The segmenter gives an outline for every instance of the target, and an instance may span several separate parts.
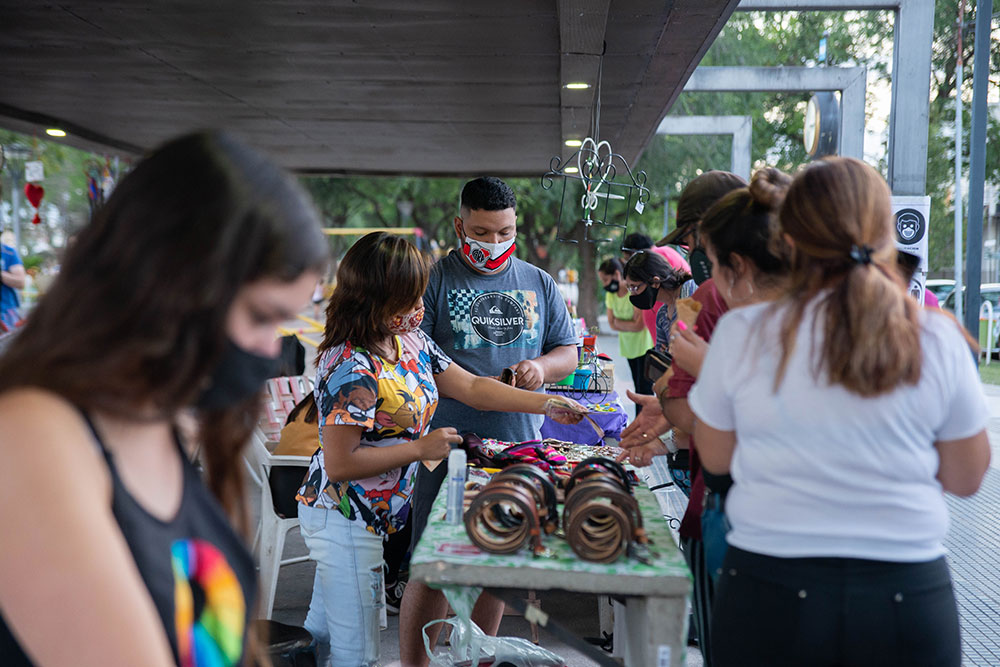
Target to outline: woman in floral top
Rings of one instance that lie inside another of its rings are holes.
[[[377,665],[379,620],[382,603],[382,542],[385,536],[404,527],[418,461],[441,461],[462,438],[453,427],[428,431],[440,392],[476,408],[544,414],[567,423],[576,423],[587,410],[574,402],[509,387],[491,378],[473,376],[453,362],[418,328],[423,315],[422,297],[430,268],[414,246],[402,238],[379,232],[366,235],[349,250],[338,268],[337,287],[328,305],[325,337],[318,350],[316,396],[319,409],[320,449],[314,454],[304,483],[298,494],[301,531],[317,568],[312,599],[305,626],[322,646],[329,644],[333,665]]]

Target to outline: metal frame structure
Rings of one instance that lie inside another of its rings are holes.
[[[749,181],[751,168],[752,116],[726,115],[724,116],[667,116],[661,122],[656,132],[657,135],[732,135],[731,162],[730,171]]]
[[[929,99],[934,16],[934,0],[741,0],[736,11],[830,11],[887,10],[895,13],[892,76],[892,97],[889,127],[888,183],[893,193],[900,195],[925,195],[929,118]]]
[[[867,67],[698,67],[689,79],[684,92],[769,92],[792,91],[839,91],[841,95],[841,111],[840,154],[861,159],[863,155]]]

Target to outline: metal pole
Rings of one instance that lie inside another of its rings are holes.
[[[982,252],[983,209],[985,165],[987,106],[992,0],[978,0],[976,10],[974,54],[972,125],[970,137],[970,168],[969,177],[966,272],[968,297],[966,302],[965,326],[978,341]],[[988,350],[992,345],[992,341],[987,341]]]
[[[965,0],[959,0],[957,32],[956,98],[955,103],[955,185],[954,208],[954,269],[955,291],[955,315],[961,321],[963,317],[963,277],[962,273],[963,207],[962,183],[963,127],[963,107],[962,98],[963,76],[963,36],[964,8]]]
[[[12,202],[11,225],[15,240],[14,246],[19,255],[21,254],[20,237],[20,191],[22,186],[22,182],[20,178],[20,170],[18,166],[11,163],[12,193]]]

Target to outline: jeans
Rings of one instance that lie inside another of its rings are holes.
[[[383,538],[367,530],[363,521],[350,521],[338,511],[300,505],[298,509],[301,533],[316,565],[313,593],[304,627],[315,637],[320,648],[328,643],[332,665],[355,665],[366,667],[377,665],[379,658],[379,629],[384,607],[383,556]]]

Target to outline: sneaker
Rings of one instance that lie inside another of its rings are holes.
[[[387,584],[385,596],[386,598],[386,610],[389,615],[398,615],[400,611],[400,606],[406,584],[406,582],[401,580],[391,584]]]

